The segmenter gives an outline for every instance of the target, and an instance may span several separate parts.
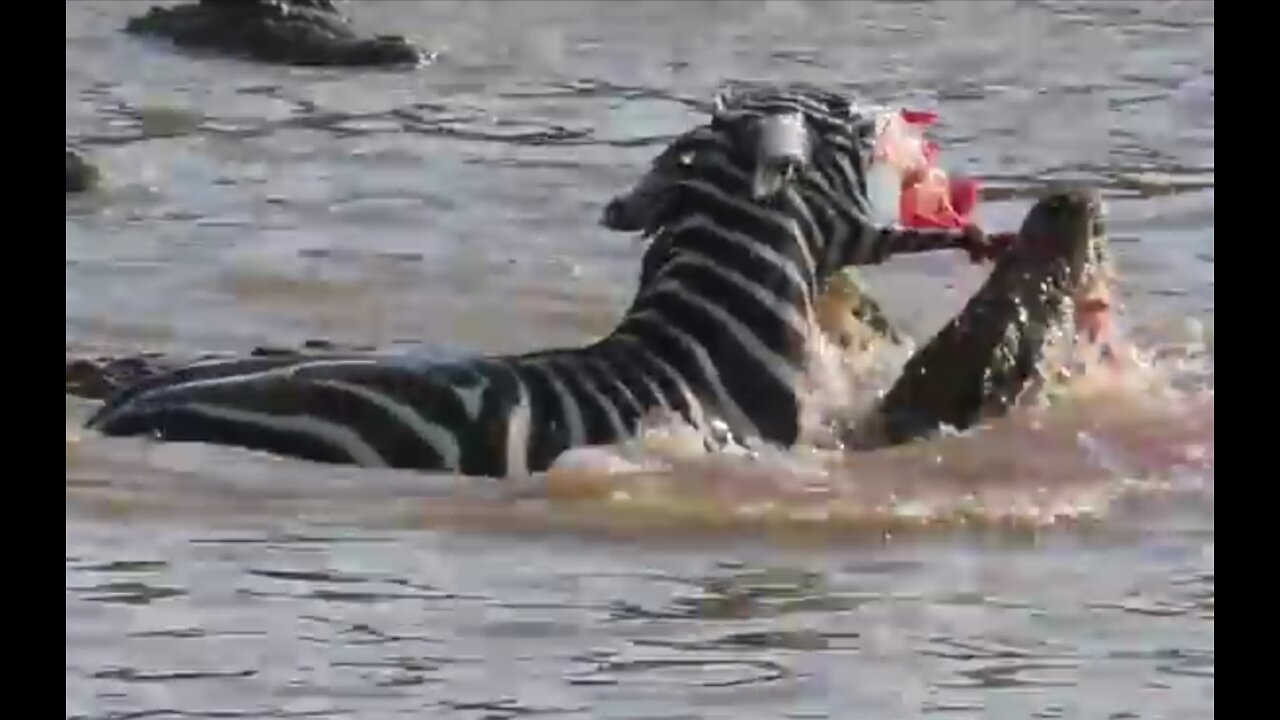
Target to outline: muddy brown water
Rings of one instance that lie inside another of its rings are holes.
[[[67,134],[104,166],[103,192],[66,201],[67,353],[146,350],[237,351],[320,338],[450,356],[580,342],[608,329],[634,288],[641,246],[595,225],[604,202],[634,179],[665,139],[698,119],[697,105],[725,78],[801,78],[939,110],[946,163],[984,180],[986,222],[1010,228],[1047,180],[1090,181],[1107,193],[1119,268],[1123,331],[1146,353],[1139,381],[975,434],[829,464],[803,452],[686,462],[600,493],[597,483],[532,488],[518,497],[411,473],[359,473],[220,449],[101,440],[76,429],[91,405],[67,398],[66,711],[67,718],[484,717],[663,718],[1209,718],[1214,712],[1213,277],[1214,19],[1212,3],[355,2],[345,6],[364,28],[409,34],[440,52],[434,63],[413,73],[290,69],[185,55],[118,32],[136,2],[67,2]],[[866,273],[893,317],[918,338],[939,325],[980,281],[982,271],[942,254],[896,262]]]

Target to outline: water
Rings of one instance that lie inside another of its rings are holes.
[[[939,110],[947,164],[983,178],[987,223],[1015,225],[1038,186],[1055,177],[1087,180],[1107,192],[1122,281],[1123,328],[1152,365],[1124,384],[967,436],[850,460],[806,452],[678,460],[669,468],[610,481],[568,473],[512,496],[435,477],[320,467],[223,449],[108,442],[75,429],[89,405],[67,399],[67,717],[531,717],[1202,718],[1214,714],[1213,338],[1213,7],[1211,3],[351,3],[361,27],[411,34],[441,53],[433,65],[412,73],[285,69],[182,55],[118,32],[138,3],[67,3],[67,137],[90,148],[109,184],[102,196],[67,201],[67,353],[139,350],[230,351],[323,338],[440,353],[497,352],[579,342],[607,330],[633,290],[641,247],[594,224],[607,198],[630,184],[667,136],[687,128],[715,85],[729,78],[802,78]],[[982,271],[946,254],[901,261],[866,273],[895,319],[919,338],[938,326],[980,282]]]

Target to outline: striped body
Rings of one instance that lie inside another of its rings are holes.
[[[799,86],[764,88],[725,97],[710,122],[674,140],[632,190],[612,204],[616,212],[642,211],[644,229],[655,240],[645,255],[637,295],[614,331],[589,346],[436,364],[359,355],[326,359],[262,358],[197,365],[143,383],[112,398],[89,424],[108,434],[149,434],[170,440],[231,444],[319,461],[461,472],[470,475],[504,476],[544,470],[568,447],[616,443],[634,435],[651,412],[673,411],[709,435],[720,422],[736,437],[789,445],[799,438],[802,384],[815,327],[814,298],[826,276],[845,265],[879,262],[894,254],[972,246],[974,233],[948,230],[910,231],[871,225],[865,182],[876,120],[838,96]]]
[[[413,359],[356,355],[321,358],[276,357],[200,362],[123,391],[90,423],[110,434],[128,435],[158,432],[165,440],[211,442],[254,448],[316,461],[427,470],[454,470],[473,475],[518,475],[547,467],[566,447],[614,440],[635,431],[643,408],[668,405],[681,412],[690,410],[670,380],[649,379],[650,372],[610,361],[608,352],[568,352],[426,365]],[[629,377],[644,378],[637,383],[619,379]]]

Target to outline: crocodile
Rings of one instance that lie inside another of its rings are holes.
[[[1013,241],[1004,249],[985,282],[958,313],[912,355],[890,389],[867,416],[846,434],[846,448],[877,449],[937,436],[947,430],[964,431],[1009,413],[1058,378],[1068,376],[1072,368],[1055,364],[1049,352],[1060,342],[1095,352],[1102,361],[1114,360],[1107,329],[1112,309],[1109,300],[1110,252],[1102,197],[1096,190],[1067,186],[1046,192],[1028,212]]]
[[[364,67],[399,67],[421,65],[429,56],[422,48],[401,35],[363,35],[347,17],[340,13],[333,0],[199,0],[169,7],[152,7],[144,14],[130,17],[124,31],[134,35],[166,39],[182,49],[221,54],[265,63],[298,66]]]

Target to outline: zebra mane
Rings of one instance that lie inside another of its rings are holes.
[[[713,122],[775,114],[801,114],[809,122],[820,126],[823,130],[847,133],[857,132],[865,125],[874,130],[875,114],[855,102],[854,98],[808,83],[746,83],[740,82],[727,85],[716,93],[711,114]]]
[[[711,126],[748,123],[753,128],[744,141],[754,153],[753,199],[760,200],[775,197],[798,174],[813,168],[815,147],[830,147],[869,162],[876,130],[876,116],[857,107],[852,98],[806,83],[772,84],[735,83],[717,92],[713,105]]]

